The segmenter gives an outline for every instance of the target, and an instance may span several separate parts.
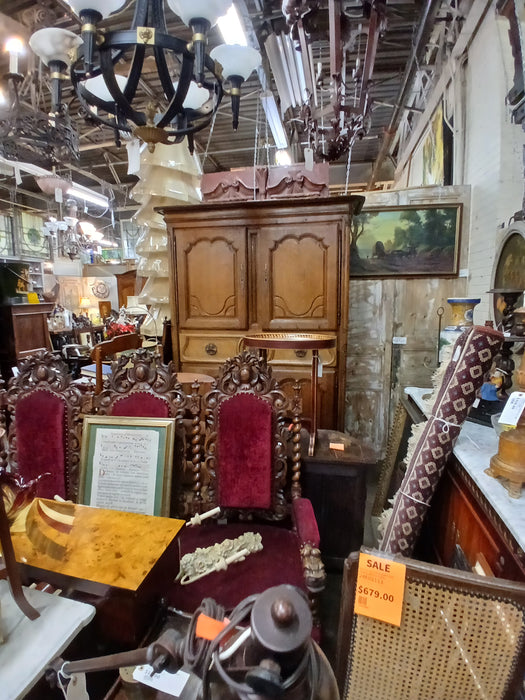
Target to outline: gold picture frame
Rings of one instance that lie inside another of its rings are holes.
[[[462,217],[462,203],[431,204],[384,207],[364,210],[353,216],[350,228],[350,277],[373,277],[457,276],[458,272]]]
[[[108,416],[84,416],[80,466],[79,503],[108,509],[169,517],[175,428],[175,418],[159,418]]]

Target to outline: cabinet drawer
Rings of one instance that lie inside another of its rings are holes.
[[[179,334],[180,344],[180,358],[182,363],[219,363],[224,362],[227,358],[235,356],[240,352],[243,335],[237,334],[215,332],[207,334],[203,333],[182,332]]]
[[[307,350],[279,349],[273,350],[267,350],[267,356],[268,360],[272,365],[277,364],[283,366],[311,367],[312,361],[312,350]],[[335,348],[319,350],[319,357],[320,361],[324,367],[336,367],[337,349]],[[257,349],[253,347],[253,352],[258,353]]]

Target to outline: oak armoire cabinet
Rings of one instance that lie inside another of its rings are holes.
[[[169,232],[172,318],[174,358],[179,371],[211,373],[225,360],[241,351],[243,335],[256,332],[311,332],[334,334],[337,339],[336,348],[319,352],[323,371],[318,383],[319,427],[343,428],[349,280],[349,227],[351,216],[361,209],[365,198],[358,196],[341,197],[231,202],[165,208],[164,215]],[[299,350],[277,350],[268,354],[275,376],[286,391],[297,379],[303,384],[304,416],[310,416],[311,353]]]

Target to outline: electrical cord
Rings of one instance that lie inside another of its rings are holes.
[[[229,624],[217,635],[208,648],[207,659],[203,669],[202,682],[202,700],[208,700],[208,693],[209,687],[208,674],[213,662],[215,668],[229,687],[236,691],[245,693],[252,692],[251,688],[245,684],[239,684],[232,680],[228,674],[223,669],[218,651],[223,640],[234,631],[251,611],[259,595],[252,595],[242,600],[232,612]]]
[[[208,652],[211,642],[196,635],[196,629],[197,621],[201,613],[218,620],[224,620],[226,610],[211,598],[204,598],[200,605],[195,611],[191,617],[185,638],[182,652],[183,656],[183,664],[194,672],[200,677],[202,677],[209,663],[208,656]]]
[[[208,649],[206,662],[203,667],[202,684],[202,700],[208,700],[208,690],[209,686],[208,677],[209,670],[213,667],[224,683],[241,697],[254,694],[254,688],[246,683],[240,683],[234,680],[226,670],[222,662],[231,656],[229,648],[226,652],[220,652],[221,642],[230,635],[251,612],[254,604],[259,596],[254,595],[247,598],[238,605],[232,613],[230,622],[211,643]],[[306,678],[310,689],[309,700],[314,700],[319,678],[319,665],[313,642],[310,638],[302,659],[292,674],[283,680],[282,685],[284,691],[292,688],[302,678]],[[236,651],[251,635],[249,626],[234,643]]]

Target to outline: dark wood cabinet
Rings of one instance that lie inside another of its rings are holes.
[[[426,558],[430,558],[446,566],[454,566],[457,561],[458,551],[471,569],[491,575],[518,581],[525,581],[525,555],[502,520],[455,457],[453,456],[448,464],[433,500],[431,509],[423,530],[421,541],[422,552]],[[494,487],[501,488],[496,482]]]
[[[376,461],[372,451],[359,443],[356,439],[338,431],[318,430],[315,452],[313,456],[307,456],[307,442],[305,438],[302,453],[302,494],[311,500],[319,527],[322,558],[327,568],[342,568],[345,559],[351,552],[359,550],[363,542],[367,476],[369,469],[373,468]],[[334,449],[329,446],[334,443],[344,449]]]
[[[39,349],[51,350],[52,348],[47,322],[48,314],[55,308],[53,303],[25,304],[18,304],[0,306],[0,328],[1,332],[0,357],[2,375],[5,380],[12,376],[11,368],[20,360]]]
[[[180,371],[212,373],[217,366],[241,349],[243,335],[255,332],[330,332],[337,337],[336,348],[320,352],[323,371],[319,381],[320,425],[327,428],[343,428],[349,281],[349,225],[352,214],[361,208],[363,197],[344,197],[237,202],[179,207],[166,209],[164,214],[170,236],[171,295],[174,359]],[[277,350],[268,354],[275,376],[287,390],[298,378],[303,386],[305,416],[310,415],[311,353]]]

